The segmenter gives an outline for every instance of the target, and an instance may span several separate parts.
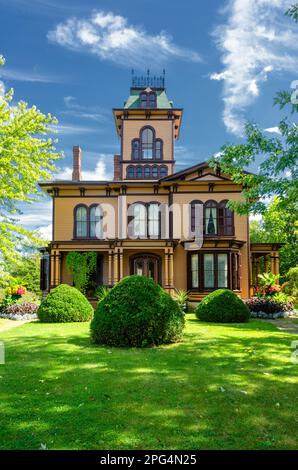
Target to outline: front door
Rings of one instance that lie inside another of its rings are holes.
[[[156,282],[160,281],[159,276],[160,270],[160,266],[159,257],[152,255],[147,255],[138,255],[133,257],[131,261],[131,274],[142,275],[147,277],[151,277]]]

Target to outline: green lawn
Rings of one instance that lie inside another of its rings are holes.
[[[292,449],[298,448],[297,386],[298,366],[292,363],[290,344],[297,336],[278,331],[272,324],[258,321],[240,325],[214,325],[201,323],[189,314],[183,343],[151,349],[122,349],[94,346],[89,343],[89,324],[49,324],[29,323],[0,334],[6,346],[6,365],[0,365],[0,391],[1,449],[38,449],[43,443],[49,449]]]

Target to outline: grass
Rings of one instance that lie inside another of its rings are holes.
[[[200,323],[193,315],[187,315],[187,326],[183,342],[172,345],[149,349],[122,349],[94,346],[89,343],[89,324],[51,324],[29,323],[1,334],[6,348],[6,365],[0,365],[0,391],[1,449],[38,449],[42,444],[51,449],[297,449],[297,365],[292,364],[290,344],[297,336],[278,331],[274,325],[256,320],[247,324],[221,325]]]

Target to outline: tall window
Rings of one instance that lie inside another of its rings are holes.
[[[205,234],[208,235],[217,235],[218,230],[217,225],[217,203],[214,201],[207,201],[205,204]]]
[[[226,206],[226,205],[228,201],[223,201],[218,204],[218,230],[220,235],[234,235],[234,229],[233,212],[229,210]]]
[[[132,142],[132,159],[134,160],[138,160],[140,158],[140,154],[139,150],[140,144],[139,139],[134,139]]]
[[[158,167],[156,166],[155,165],[152,169],[152,177],[154,178],[158,178]]]
[[[204,288],[206,289],[210,289],[214,288],[215,283],[214,274],[214,255],[212,254],[204,254]]]
[[[149,204],[147,211],[148,215],[148,236],[151,237],[158,237],[159,235],[159,207],[157,203],[156,204],[152,203],[153,204]]]
[[[142,178],[143,174],[143,170],[141,166],[138,166],[136,170],[136,177],[138,178]]]
[[[79,238],[86,238],[87,236],[87,207],[82,205],[75,208],[75,236]]]
[[[89,223],[90,233],[90,238],[97,238],[101,239],[103,235],[102,226],[102,214],[101,207],[98,205],[94,205],[90,207],[90,213],[89,211],[90,217]]]
[[[103,238],[103,229],[102,222],[103,216],[101,206],[95,204],[88,207],[84,205],[79,205],[75,208],[74,213],[74,238]]]
[[[228,286],[228,258],[227,254],[218,254],[217,257],[217,264],[218,288],[227,288]]]
[[[153,159],[153,141],[154,139],[153,130],[147,127],[142,130],[141,135],[141,151],[142,159]]]
[[[151,170],[150,166],[145,166],[144,171],[144,177],[146,178],[150,178],[151,174]]]
[[[160,139],[156,139],[155,146],[155,158],[157,159],[161,159],[162,157],[162,141]]]
[[[135,204],[133,210],[133,228],[134,228],[133,232],[135,237],[145,238],[147,235],[147,221],[146,206],[142,204]]]
[[[191,220],[191,231],[194,233],[197,227],[198,229],[199,225],[199,224],[203,224],[203,220],[199,220],[200,214],[203,219],[203,205],[202,201],[198,200],[195,200],[191,202],[191,212],[190,216]]]
[[[129,226],[130,231],[131,229],[131,235],[138,238],[157,238],[160,233],[160,224],[159,203],[136,203],[133,205],[131,214],[128,218]]]
[[[219,288],[229,288],[229,256],[232,260],[231,269],[237,272],[239,271],[239,254],[233,253],[207,253],[201,252],[199,253],[194,253],[190,255],[189,266],[189,288],[201,291],[213,290]],[[234,290],[240,289],[240,282],[236,281],[236,277],[239,279],[239,276],[235,276],[235,282],[233,281],[231,288]]]

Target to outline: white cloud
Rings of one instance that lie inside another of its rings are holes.
[[[61,79],[57,77],[38,74],[37,74],[30,72],[20,71],[11,69],[4,67],[1,70],[1,74],[2,78],[15,81],[33,82],[48,83],[57,83],[61,82]]]
[[[107,171],[105,159],[111,160],[112,155],[106,154],[100,154],[94,170],[82,170],[82,179],[86,181],[105,181],[111,179],[111,174]],[[65,167],[53,178],[63,180],[72,180],[72,173],[73,169],[70,167]]]
[[[64,102],[67,109],[61,112],[61,114],[79,118],[87,119],[95,121],[100,122],[106,121],[106,117],[107,111],[102,108],[98,106],[85,106],[77,104],[76,99],[71,96],[64,97]]]
[[[86,126],[81,126],[72,124],[68,124],[62,125],[63,124],[59,124],[51,127],[59,134],[64,135],[73,135],[91,133],[98,133],[100,130],[97,128],[90,127]]]
[[[270,133],[274,133],[281,134],[281,133],[280,129],[276,126],[274,127],[263,129],[267,132]]]
[[[174,44],[171,37],[163,31],[156,35],[152,35],[148,33],[140,27],[129,24],[126,18],[109,12],[98,11],[93,13],[88,19],[79,19],[75,17],[69,18],[64,22],[57,25],[54,30],[50,31],[47,36],[50,41],[58,44],[72,50],[89,52],[97,56],[103,60],[110,60],[118,64],[143,67],[152,64],[163,64],[167,59],[174,58],[182,59],[197,62],[201,60],[199,54],[191,50],[179,47]]]
[[[49,225],[38,227],[38,231],[41,239],[46,240],[52,240],[52,224],[49,224]]]
[[[297,72],[298,48],[298,38],[297,25],[290,19],[283,14],[291,4],[293,0],[230,0],[224,10],[224,14],[228,15],[226,23],[219,26],[215,29],[214,34],[218,48],[221,52],[221,61],[224,69],[218,73],[211,73],[210,79],[224,82],[223,89],[223,99],[224,103],[223,120],[228,131],[238,135],[242,135],[246,108],[259,96],[261,84],[268,79],[268,75],[276,71]]]

